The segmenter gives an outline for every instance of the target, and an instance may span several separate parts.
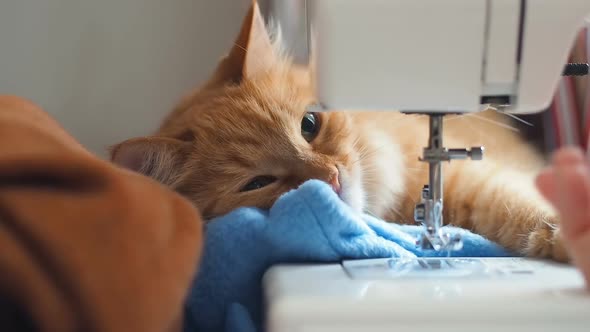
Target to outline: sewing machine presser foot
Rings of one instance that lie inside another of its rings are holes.
[[[425,231],[421,234],[416,243],[418,247],[424,250],[447,251],[453,251],[460,250],[463,244],[459,234],[453,235],[444,232],[442,228],[444,224],[443,221],[443,181],[442,162],[449,162],[454,159],[464,159],[479,160],[483,159],[484,147],[474,147],[470,149],[448,149],[443,146],[443,114],[429,114],[429,140],[428,145],[423,151],[423,155],[419,160],[429,164],[429,184],[423,187],[421,195],[421,201],[415,206],[414,213],[414,218],[417,223],[425,227]]]

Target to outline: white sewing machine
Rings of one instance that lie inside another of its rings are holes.
[[[423,193],[423,203],[416,207],[416,219],[424,225],[424,233],[416,244],[431,250],[452,250],[461,245],[461,239],[447,237],[442,226],[442,162],[461,158],[482,159],[483,149],[445,149],[442,139],[442,117],[448,113],[477,112],[490,104],[510,113],[542,112],[550,103],[576,35],[590,11],[590,0],[306,0],[303,14],[309,42],[314,35],[313,52],[317,66],[315,82],[321,110],[342,109],[378,109],[430,114],[430,140],[425,145],[423,160],[430,165],[430,180]],[[583,291],[584,283],[578,271],[572,267],[526,259],[475,258],[471,259],[434,259],[412,260],[386,259],[351,261],[326,265],[277,266],[270,269],[264,279],[267,313],[266,327],[269,332],[364,331],[520,331],[590,331],[590,295]],[[588,65],[569,65],[564,71],[580,74],[587,73]]]

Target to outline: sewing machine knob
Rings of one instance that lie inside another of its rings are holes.
[[[416,205],[414,211],[414,219],[417,224],[422,224],[424,221],[425,220],[426,208],[424,203],[420,203]]]
[[[472,147],[469,152],[469,156],[471,160],[482,160],[483,158],[484,151],[484,147]]]
[[[421,195],[422,200],[425,200],[429,198],[430,196],[429,186],[425,184],[422,190],[422,197]]]

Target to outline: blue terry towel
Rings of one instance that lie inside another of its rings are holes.
[[[282,196],[269,211],[252,208],[241,208],[211,221],[206,227],[205,249],[199,271],[186,303],[184,331],[208,331],[247,332],[262,331],[263,320],[261,279],[265,271],[274,264],[282,263],[321,262],[338,262],[344,259],[431,256],[437,254],[429,251],[423,252],[416,248],[415,240],[422,228],[418,226],[405,226],[390,224],[367,215],[359,215],[342,202],[329,186],[319,181],[313,180],[307,182],[297,189]],[[476,257],[513,256],[498,245],[466,230],[448,227],[448,232],[462,234],[464,245],[462,250],[452,253],[457,257]]]

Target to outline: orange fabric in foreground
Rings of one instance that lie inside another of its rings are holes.
[[[92,155],[63,130],[49,115],[28,101],[13,96],[0,96],[0,312],[0,331],[22,331],[26,321],[33,322],[36,331],[158,331],[181,331],[183,302],[195,272],[202,248],[202,220],[197,210],[186,200],[152,180],[119,168]]]

